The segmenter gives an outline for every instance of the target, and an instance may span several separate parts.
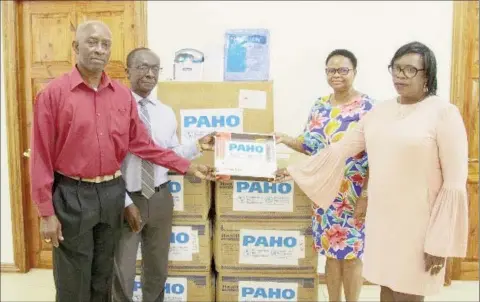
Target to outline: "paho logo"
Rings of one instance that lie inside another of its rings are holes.
[[[258,247],[282,247],[293,248],[297,246],[297,238],[290,236],[264,236],[244,235],[243,238],[242,245],[245,247],[253,246]]]
[[[266,182],[248,181],[236,181],[236,185],[235,190],[239,193],[258,193],[260,194],[265,193],[284,194],[288,194],[292,192],[292,184],[288,183],[276,183],[278,184]]]
[[[237,152],[250,153],[256,153],[260,154],[264,153],[265,149],[264,145],[258,144],[249,143],[245,143],[231,142],[233,143],[229,143],[229,151]]]
[[[246,286],[240,288],[240,295],[242,301],[250,301],[250,299],[255,299],[255,301],[263,301],[268,299],[270,301],[296,301],[296,290],[289,288],[283,288],[271,286]]]
[[[184,128],[225,128],[223,127],[233,128],[239,126],[241,121],[241,117],[237,115],[213,115],[209,116],[205,115],[196,116],[190,115],[186,115],[188,116],[184,116]]]

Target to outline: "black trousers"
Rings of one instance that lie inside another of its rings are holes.
[[[134,192],[130,196],[134,204],[138,207],[142,217],[143,225],[140,233],[133,233],[129,225],[125,223],[119,245],[116,250],[115,257],[113,289],[113,302],[131,302],[133,296],[134,282],[136,274],[136,258],[139,244],[141,241],[142,263],[141,285],[143,301],[150,302],[164,302],[164,285],[168,275],[168,258],[172,228],[173,205],[173,198],[166,184],[148,200],[140,194]]]
[[[112,275],[115,249],[120,237],[125,200],[125,183],[122,177],[99,184],[78,181],[56,173],[53,188],[53,203],[56,215],[62,225],[62,231],[64,239],[57,248],[53,247],[53,270],[56,289],[56,301],[63,302],[70,302],[111,301]]]

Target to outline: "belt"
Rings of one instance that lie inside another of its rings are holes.
[[[120,170],[118,170],[113,174],[111,175],[97,176],[93,178],[85,178],[74,176],[69,176],[57,171],[56,172],[66,177],[76,180],[84,182],[95,183],[101,183],[105,182],[110,181],[117,178],[121,176],[122,174]]]
[[[156,187],[155,188],[155,192],[159,192],[161,189],[165,189],[168,185],[168,183],[171,181],[168,181]],[[131,191],[133,192],[128,191],[129,194],[140,195],[142,195],[142,191],[141,190],[139,191]]]

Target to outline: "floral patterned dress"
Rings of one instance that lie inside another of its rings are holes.
[[[360,196],[368,167],[367,154],[363,152],[356,156],[348,159],[345,168],[345,176],[337,197],[325,212],[313,204],[312,226],[315,248],[321,254],[330,258],[341,259],[349,259],[362,258],[365,237],[364,232],[364,225],[353,218],[353,213],[356,201]],[[372,109],[373,102],[366,94],[353,99],[349,102],[338,106],[332,106],[330,102],[331,96],[323,97],[316,101],[312,108],[303,134],[299,136],[305,151],[312,155],[332,143],[341,139],[346,131],[354,126],[366,112]]]

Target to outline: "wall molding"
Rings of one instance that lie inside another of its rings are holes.
[[[16,273],[20,272],[20,269],[13,263],[1,263],[0,266],[0,272],[3,273]]]
[[[17,12],[19,4],[19,1],[1,1],[2,19],[2,35],[3,41],[11,41],[8,43],[2,43],[4,58],[2,65],[4,69],[5,92],[6,112],[7,147],[9,171],[9,180],[11,215],[14,258],[14,266],[21,272],[28,272],[29,268],[27,258],[27,254],[25,232],[25,210],[23,194],[23,180],[26,172],[21,168],[25,166],[23,156],[22,141],[20,138],[22,117],[21,106],[18,101],[18,72],[19,68],[17,60],[18,40]]]

